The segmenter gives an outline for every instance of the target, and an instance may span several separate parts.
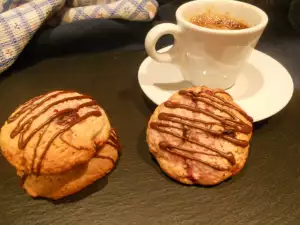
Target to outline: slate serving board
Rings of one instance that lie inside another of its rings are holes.
[[[115,170],[107,177],[95,183],[77,194],[55,202],[42,199],[33,199],[26,195],[19,185],[20,180],[16,175],[15,169],[0,155],[0,224],[19,224],[32,225],[65,224],[114,225],[127,224],[158,225],[241,224],[264,224],[295,225],[300,223],[300,137],[300,85],[299,76],[300,66],[297,57],[300,52],[300,37],[282,34],[263,36],[258,48],[281,62],[292,74],[296,88],[292,100],[286,108],[275,116],[256,125],[251,147],[251,152],[246,166],[239,175],[217,186],[209,188],[184,186],[173,181],[166,177],[151,158],[145,140],[145,130],[146,124],[155,106],[141,93],[137,80],[137,69],[146,55],[144,51],[132,52],[118,52],[81,54],[45,60],[18,70],[13,68],[0,77],[0,123],[2,124],[13,110],[20,104],[32,97],[53,89],[74,89],[93,96],[103,107],[109,115],[112,125],[116,128],[123,146],[121,158]]]

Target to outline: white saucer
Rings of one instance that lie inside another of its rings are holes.
[[[269,56],[259,51],[254,50],[249,59],[247,64],[238,79],[235,85],[231,88],[226,90],[234,98],[235,102],[241,106],[250,116],[252,116],[255,122],[265,119],[277,113],[287,105],[291,98],[293,93],[294,87],[292,79],[287,70],[278,62]],[[143,91],[152,101],[158,105],[167,100],[175,92],[183,88],[192,87],[191,83],[184,81],[178,68],[172,64],[158,63],[149,57],[144,60],[139,69],[138,74],[139,83]],[[170,46],[162,49],[158,52],[163,52],[170,48]]]

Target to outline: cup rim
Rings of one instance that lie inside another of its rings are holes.
[[[245,34],[254,33],[264,29],[268,23],[268,17],[266,13],[261,9],[251,4],[243,2],[232,0],[195,0],[186,3],[182,5],[177,9],[176,14],[176,19],[185,26],[189,28],[207,33],[216,34],[230,35]],[[221,3],[227,2],[231,4],[241,5],[246,6],[253,9],[254,10],[261,16],[262,20],[260,23],[254,26],[245,29],[237,30],[228,30],[214,29],[198,26],[190,22],[183,18],[182,14],[184,9],[192,5],[198,4],[201,3],[207,3],[218,2],[223,2]]]

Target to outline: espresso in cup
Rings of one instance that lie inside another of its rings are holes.
[[[214,29],[227,30],[238,30],[245,29],[249,28],[249,25],[248,25],[244,22],[235,18],[234,18],[228,14],[221,15],[210,13],[212,12],[207,12],[199,15],[193,16],[190,20],[190,22],[198,26]]]

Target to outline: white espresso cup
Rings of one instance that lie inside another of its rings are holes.
[[[204,85],[208,87],[215,88],[227,89],[234,85],[238,76],[262,34],[268,22],[268,17],[264,11],[250,4],[231,0],[196,0],[184,4],[179,7],[176,12],[177,25],[170,23],[159,24],[150,30],[146,37],[145,44],[146,51],[150,57],[159,62],[166,63],[173,63],[179,67],[184,79],[189,81],[196,86]],[[244,21],[250,28],[236,30],[229,30],[213,29],[199,26],[190,22],[192,17],[208,12],[217,15],[227,15],[239,21]],[[157,42],[159,38],[166,34],[170,34],[174,36],[174,44],[168,51],[161,53],[157,52],[155,48]]]

